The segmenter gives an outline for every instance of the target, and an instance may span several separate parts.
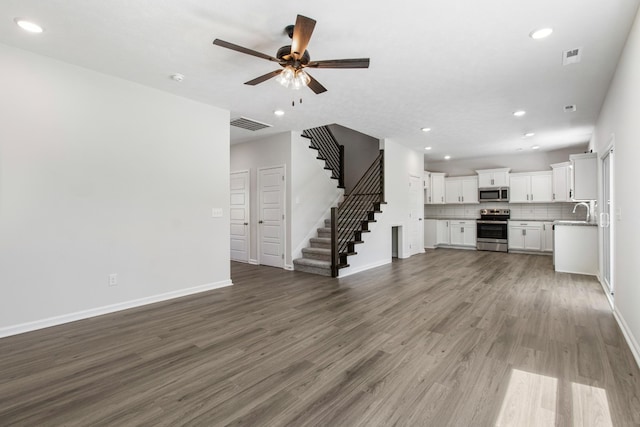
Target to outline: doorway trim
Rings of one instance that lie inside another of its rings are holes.
[[[251,172],[250,169],[231,171],[230,176],[242,174],[246,174],[248,187],[245,189],[246,199],[246,225],[245,223],[246,231],[246,252],[247,258],[245,261],[235,260],[232,259],[232,261],[250,263],[251,259],[251,192]],[[230,209],[233,207],[230,205]],[[230,220],[231,223],[231,217]]]
[[[600,192],[600,201],[599,236],[600,247],[599,254],[599,261],[600,269],[598,278],[612,309],[615,310],[615,244],[615,230],[616,226],[615,213],[615,153],[615,134],[611,134],[609,142],[604,150],[598,155],[599,161],[600,178],[599,182]],[[604,200],[604,180],[603,165],[604,159],[609,155],[609,194],[610,198],[609,211],[609,218],[606,218],[609,224],[608,230],[610,238],[609,241],[609,281],[610,289],[606,284],[604,276],[604,234],[607,229],[601,226],[604,218],[603,211],[606,200]]]
[[[289,219],[287,213],[287,190],[286,167],[285,163],[280,165],[257,167],[256,185],[257,203],[257,220],[260,221],[261,211],[261,172],[267,170],[281,168],[283,177],[282,184],[282,195],[281,199],[283,216],[282,221],[281,243],[283,255],[281,268],[286,269],[293,269],[293,266],[287,266],[287,226]],[[258,265],[262,265],[262,228],[258,222],[257,227],[257,248],[256,259]]]

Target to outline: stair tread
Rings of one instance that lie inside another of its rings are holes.
[[[302,252],[305,253],[328,254],[331,255],[331,249],[319,248],[311,247],[307,247],[302,249]]]
[[[311,240],[309,241],[321,243],[322,242],[326,242],[330,243],[331,242],[331,238],[329,237],[314,237],[309,239]]]
[[[331,266],[331,262],[327,261],[313,259],[305,258],[298,258],[293,261],[295,265],[296,264],[311,266],[316,267],[325,267],[330,268]]]

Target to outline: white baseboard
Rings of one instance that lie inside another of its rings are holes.
[[[356,267],[350,267],[344,270],[339,270],[339,274],[338,278],[342,278],[374,268],[382,266],[392,262],[391,258],[373,263],[364,266]]]
[[[621,313],[620,313],[616,307],[613,311],[614,316],[618,323],[628,345],[633,355],[637,365],[640,367],[640,347],[634,337],[624,319]]]
[[[110,305],[90,309],[20,324],[6,327],[0,328],[0,338],[6,337],[76,321],[119,311],[177,298],[198,293],[233,285],[231,279],[222,281],[174,291]]]
[[[248,262],[249,264],[254,265],[259,265],[257,260],[255,259],[249,259]]]
[[[292,271],[294,270],[294,266],[293,265],[285,264],[284,267],[285,270]]]

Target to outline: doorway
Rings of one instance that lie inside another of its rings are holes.
[[[230,176],[230,257],[231,261],[248,262],[249,256],[250,232],[249,222],[250,214],[250,173],[247,169],[246,171],[233,172]]]
[[[258,264],[283,268],[285,249],[284,245],[285,193],[285,173],[284,166],[259,168],[258,172]]]
[[[611,144],[601,157],[601,178],[602,192],[600,221],[600,227],[602,231],[602,260],[601,258],[602,267],[601,276],[610,302],[613,306],[614,286],[614,234],[615,222],[611,218],[612,214],[615,210],[613,189],[614,173],[613,175],[614,159],[613,137]]]

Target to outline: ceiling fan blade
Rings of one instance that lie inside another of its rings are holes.
[[[308,45],[316,23],[316,21],[310,18],[301,15],[297,15],[296,23],[295,23],[291,47],[291,54],[295,59],[299,59],[304,53]]]
[[[281,62],[276,58],[271,56],[251,49],[247,48],[228,42],[218,39],[213,40],[213,44],[229,49],[246,54],[265,59],[275,62]]]
[[[369,68],[370,58],[355,58],[353,59],[344,59],[330,60],[312,61],[307,64],[306,67],[321,68],[342,68],[346,69],[351,68]]]
[[[327,91],[327,89],[314,78],[306,72],[310,79],[310,83],[309,81],[308,86],[315,94],[319,94]]]
[[[250,85],[256,85],[272,78],[282,73],[283,69],[279,69],[274,71],[258,77],[252,80],[246,82],[243,84]]]

